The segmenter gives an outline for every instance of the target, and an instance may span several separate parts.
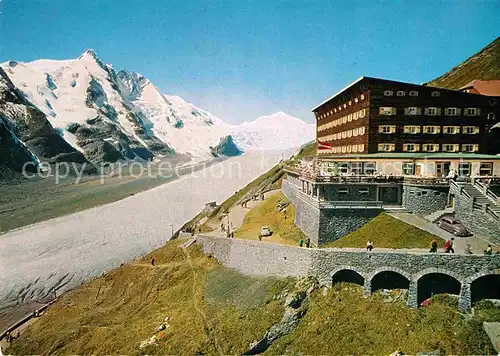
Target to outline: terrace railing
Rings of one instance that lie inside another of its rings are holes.
[[[380,208],[380,210],[383,206],[383,202],[379,201],[320,201],[318,205],[322,208],[376,208]]]

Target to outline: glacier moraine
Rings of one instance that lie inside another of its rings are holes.
[[[56,287],[59,294],[124,263],[145,254],[164,244],[170,237],[171,223],[176,230],[200,211],[206,202],[213,201],[221,202],[236,192],[252,180],[268,170],[281,159],[281,152],[273,151],[250,153],[226,160],[185,176],[166,184],[113,203],[35,224],[0,236],[0,307],[46,299]]]

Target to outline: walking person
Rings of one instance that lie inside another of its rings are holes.
[[[437,249],[438,245],[436,240],[434,238],[431,243],[431,247],[429,252],[432,253],[437,253]]]
[[[452,237],[450,241],[449,251],[452,253],[455,253],[454,248],[454,238]]]
[[[484,252],[485,255],[492,255],[492,247],[490,243],[487,248]]]
[[[369,241],[368,239],[367,244],[366,250],[369,252],[371,252],[373,249],[374,248],[373,243],[370,239]]]
[[[304,240],[301,238],[299,241],[299,247],[303,247],[304,243]]]
[[[305,241],[305,245],[307,249],[308,248],[310,247],[310,239],[308,236]]]

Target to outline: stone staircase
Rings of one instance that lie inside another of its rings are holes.
[[[484,208],[488,207],[489,210],[498,216],[500,216],[500,205],[491,198],[482,190],[476,185],[468,184],[463,185],[463,190],[469,194],[472,198],[474,203],[474,208]]]
[[[437,222],[442,217],[445,215],[454,214],[454,210],[452,207],[448,207],[448,208],[441,210],[439,210],[435,212],[424,217],[427,220],[433,223]]]

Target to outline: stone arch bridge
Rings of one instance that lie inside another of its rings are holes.
[[[408,306],[417,307],[421,302],[434,294],[447,293],[459,296],[459,309],[469,309],[474,301],[485,299],[500,299],[500,255],[469,255],[407,252],[385,249],[377,249],[371,252],[367,252],[361,249],[332,249],[302,248],[255,241],[213,237],[198,235],[195,242],[203,245],[204,252],[215,257],[219,262],[228,267],[233,268],[246,275],[289,277],[314,276],[325,286],[331,287],[337,281],[346,281],[363,285],[364,296],[369,296],[374,290],[400,288],[408,289]]]

